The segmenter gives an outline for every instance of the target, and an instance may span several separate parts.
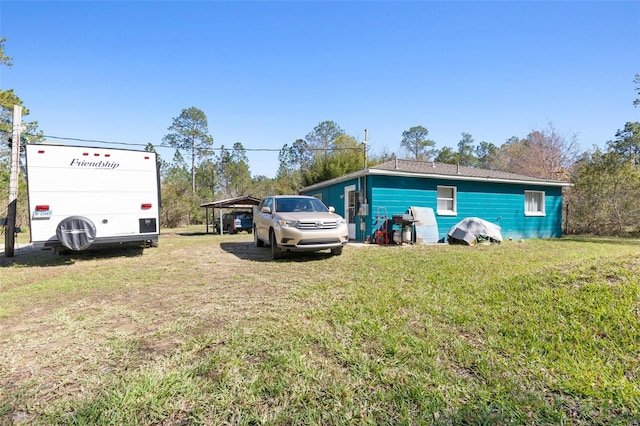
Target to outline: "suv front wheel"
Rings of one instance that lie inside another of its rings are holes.
[[[277,242],[276,238],[275,233],[276,232],[272,231],[270,233],[270,243],[271,247],[272,257],[274,260],[281,259],[282,257],[282,251],[280,247],[279,248]]]

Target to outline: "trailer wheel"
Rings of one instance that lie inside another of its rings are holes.
[[[85,250],[93,244],[96,234],[96,228],[92,221],[87,218],[80,216],[71,216],[61,221],[56,228],[56,234],[59,242],[65,247],[71,250],[78,251]]]

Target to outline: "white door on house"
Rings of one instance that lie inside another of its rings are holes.
[[[344,203],[345,219],[347,220],[349,237],[351,239],[355,239],[356,221],[356,213],[355,209],[356,203],[356,185],[351,185],[344,188]]]

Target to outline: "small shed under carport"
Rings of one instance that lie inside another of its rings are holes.
[[[209,208],[212,208],[213,218],[215,215],[215,209],[218,208],[219,212],[220,229],[223,229],[222,220],[222,209],[252,209],[252,207],[260,203],[261,199],[250,196],[243,196],[212,202],[200,205],[206,209],[205,215],[206,221],[206,233],[209,233],[209,225],[211,224],[215,233],[215,227],[213,221],[209,222]]]

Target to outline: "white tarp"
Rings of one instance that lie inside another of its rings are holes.
[[[448,233],[449,242],[464,242],[469,245],[475,244],[476,240],[480,237],[497,242],[502,242],[503,238],[501,232],[501,228],[497,225],[476,217],[470,217],[462,220],[452,227],[450,229]]]

